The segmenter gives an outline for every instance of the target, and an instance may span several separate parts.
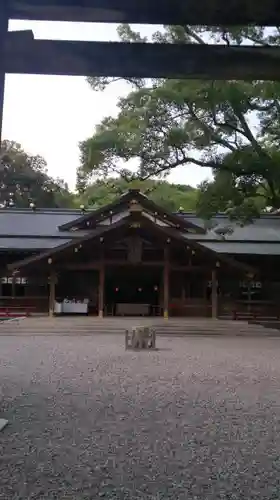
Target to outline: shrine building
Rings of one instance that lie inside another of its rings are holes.
[[[108,205],[96,210],[44,209],[33,207],[28,209],[4,208],[0,209],[0,310],[25,311],[30,313],[67,314],[83,314],[100,316],[153,316],[210,317],[215,318],[231,316],[254,311],[263,317],[278,309],[280,286],[280,217],[276,214],[264,214],[253,222],[243,227],[229,222],[225,214],[217,215],[214,219],[215,229],[205,229],[205,223],[193,213],[179,212],[172,214],[157,204],[136,189],[130,190]]]

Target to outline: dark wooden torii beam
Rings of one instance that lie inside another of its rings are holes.
[[[8,0],[10,11],[10,17],[18,19],[69,21],[128,23],[147,24],[166,24],[182,25],[186,24],[199,25],[220,25],[224,26],[235,25],[258,24],[264,26],[274,26],[280,23],[280,12],[278,0],[267,0],[263,1],[253,0],[193,0]]]
[[[279,79],[278,60],[278,49],[243,47],[236,48],[214,47],[177,46],[155,45],[105,44],[85,42],[65,42],[40,40],[15,44],[10,42],[10,35],[7,36],[8,20],[12,18],[25,19],[79,21],[122,22],[160,24],[183,24],[230,25],[255,23],[261,25],[280,25],[280,11],[277,0],[268,0],[261,2],[249,0],[185,0],[89,0],[3,0],[0,3],[0,142],[2,123],[5,73],[57,74],[111,76],[141,76],[179,78],[242,79]]]
[[[137,43],[63,41],[41,40],[33,40],[31,31],[29,36],[15,37],[6,44],[4,52],[4,68],[6,73],[15,73],[89,76],[135,77],[211,79],[232,80],[251,80],[255,79],[272,80],[280,80],[280,47],[261,47],[251,46],[229,47],[218,45],[200,45],[196,44],[184,45]]]

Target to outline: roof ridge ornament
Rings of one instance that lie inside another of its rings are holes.
[[[135,213],[141,213],[143,209],[143,208],[140,204],[138,200],[134,199],[132,199],[129,204],[129,211]]]

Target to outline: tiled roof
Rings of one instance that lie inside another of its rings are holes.
[[[58,230],[58,226],[69,221],[73,220],[81,215],[80,210],[62,210],[54,209],[46,210],[38,209],[34,212],[30,209],[25,210],[15,209],[2,209],[0,212],[0,235],[15,236],[40,236],[44,237],[53,236],[57,237],[62,236],[64,237],[68,234],[62,233]]]
[[[0,249],[36,249],[40,250],[52,248],[77,237],[83,236],[86,232],[76,231],[60,231],[58,227],[81,217],[81,211],[77,209],[37,209],[33,211],[29,209],[0,209]],[[233,228],[233,233],[225,236],[225,241],[213,230],[209,230],[204,234],[187,233],[187,238],[201,242],[205,242],[205,246],[216,245],[217,251],[227,253],[249,253],[278,255],[280,240],[280,217],[276,214],[267,214],[263,215],[253,223],[241,227],[229,221],[225,215],[221,214],[215,217],[214,221],[219,228],[229,225]],[[179,216],[199,227],[204,227],[204,221],[192,213],[181,213]],[[262,243],[262,250],[256,243]]]
[[[280,242],[280,219],[279,215],[263,214],[260,218],[255,220],[254,223],[248,224],[242,227],[238,224],[230,221],[225,215],[221,214],[213,218],[213,222],[216,224],[216,228],[222,228],[229,225],[233,230],[232,234],[226,235],[226,241],[253,242],[261,241],[266,242]],[[206,234],[194,235],[190,236],[190,238],[199,240],[218,241],[222,240],[221,236],[217,235],[214,230],[208,230]],[[187,213],[180,215],[187,220],[198,225],[200,227],[204,227],[204,221],[192,213]]]
[[[263,243],[241,242],[232,242],[224,241],[222,242],[205,242],[201,243],[204,247],[214,251],[218,253],[226,254],[239,255],[275,255],[275,256],[280,255],[280,243]]]
[[[0,250],[27,250],[34,251],[38,250],[38,251],[55,248],[57,246],[68,242],[72,240],[68,238],[67,239],[63,238],[29,238],[15,237],[11,238],[7,237],[1,238],[0,236]]]

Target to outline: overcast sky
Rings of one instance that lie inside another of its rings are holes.
[[[50,175],[60,177],[67,181],[72,189],[75,185],[76,169],[79,163],[79,153],[78,142],[93,134],[95,126],[101,121],[104,116],[117,114],[118,97],[127,93],[129,87],[123,82],[118,82],[103,92],[93,92],[83,77],[40,76],[28,75],[6,75],[3,133],[3,138],[18,141],[26,151],[33,154],[40,154],[46,159]],[[36,38],[76,40],[94,40],[98,41],[117,40],[116,25],[72,23],[17,21],[10,21],[10,30],[32,29]],[[170,177],[170,181],[195,185],[210,175],[209,171],[192,166],[175,170]],[[141,27],[141,31],[148,35],[156,28]]]

